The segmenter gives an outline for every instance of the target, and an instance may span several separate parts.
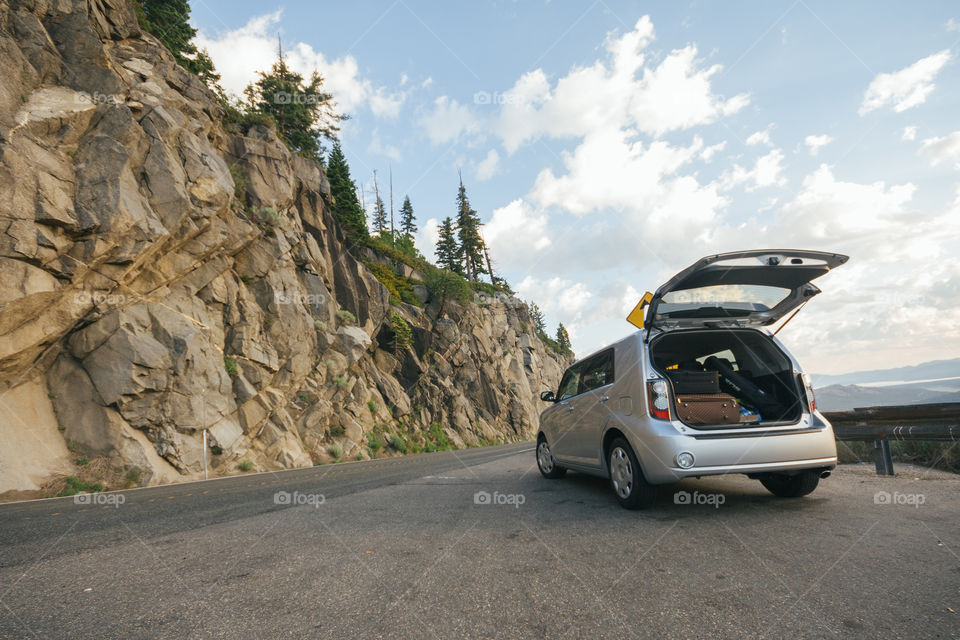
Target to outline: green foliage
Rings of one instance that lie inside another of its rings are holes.
[[[368,449],[374,453],[380,450],[384,445],[377,434],[370,432],[367,435]]]
[[[235,197],[242,202],[241,203],[246,204],[247,189],[249,182],[247,174],[243,166],[239,164],[234,164],[230,166],[230,173],[234,183],[234,189]]]
[[[454,448],[439,423],[432,423],[424,436],[427,443],[424,449],[428,452],[450,450]]]
[[[390,258],[396,263],[401,263],[423,272],[432,266],[412,245],[405,242],[401,235],[392,240],[388,234],[381,237],[371,237],[357,243],[365,246],[386,257]]]
[[[133,0],[132,4],[140,27],[158,38],[165,47],[172,53],[178,64],[198,76],[212,88],[217,87],[220,77],[215,71],[213,63],[206,51],[198,51],[192,42],[197,32],[190,24],[190,8],[188,0]]]
[[[309,402],[310,398],[306,393],[299,393],[297,397],[300,402],[305,404]]]
[[[84,492],[101,492],[105,489],[102,482],[91,483],[85,482],[73,476],[66,477],[66,485],[62,491],[56,495],[60,497],[72,496]]]
[[[242,460],[237,466],[239,470],[243,472],[247,472],[253,469],[253,462],[249,460]]]
[[[562,353],[568,354],[572,353],[571,344],[568,332],[561,322],[558,326],[556,334],[556,342]]]
[[[468,304],[472,299],[472,291],[470,286],[461,275],[445,269],[430,268],[425,273],[425,284],[433,297],[441,301],[440,308],[442,313],[447,301],[452,300],[464,305]]]
[[[282,58],[276,61],[269,72],[259,72],[259,79],[247,87],[245,91],[250,110],[269,116],[276,122],[277,133],[295,153],[322,163],[323,146],[322,139],[335,140],[339,129],[339,122],[345,118],[336,112],[332,95],[323,90],[323,77],[314,71],[308,80],[288,67]]]
[[[411,281],[395,272],[391,267],[367,260],[363,260],[365,264],[375,276],[389,291],[391,300],[394,304],[402,301],[411,304],[419,306],[420,302],[413,290]]]
[[[415,214],[409,196],[405,196],[403,203],[400,209],[400,231],[404,238],[412,239],[418,229],[415,222]]]
[[[342,389],[348,386],[348,382],[345,376],[341,375],[334,378],[332,381],[335,387]]]
[[[228,356],[224,358],[224,363],[226,371],[230,377],[236,377],[239,373],[238,365],[234,359]]]
[[[543,312],[537,304],[533,302],[528,302],[527,304],[530,316],[535,326],[538,335],[546,333],[546,326]]]
[[[260,217],[265,223],[271,226],[276,226],[280,224],[281,220],[280,214],[274,209],[270,207],[265,207],[260,212]]]
[[[407,453],[407,446],[406,442],[403,437],[398,434],[391,434],[389,442],[390,446],[395,450],[400,453]]]
[[[85,456],[81,456],[75,461],[78,466],[85,467],[89,464],[89,459]]]
[[[438,230],[438,240],[435,251],[438,266],[442,269],[445,269],[458,274],[463,275],[461,263],[458,257],[458,247],[452,220],[450,217],[446,217],[442,222]]]
[[[393,348],[394,352],[399,352],[408,348],[412,343],[412,330],[401,314],[394,312],[391,316],[391,321],[393,336]]]
[[[380,237],[384,236],[389,229],[389,222],[383,199],[377,196],[374,209],[372,224],[374,230],[378,233]]]
[[[356,322],[356,318],[353,313],[348,310],[342,309],[336,312],[337,319],[341,324],[346,325],[351,325]]]
[[[343,447],[339,444],[334,444],[329,446],[327,450],[330,455],[337,461],[339,461],[343,454]]]
[[[457,253],[458,263],[462,265],[465,270],[465,275],[469,281],[477,281],[480,274],[486,273],[483,256],[483,249],[484,245],[480,233],[480,217],[470,204],[461,178],[457,198],[457,238],[458,242]]]
[[[359,453],[355,455],[354,460],[357,461],[362,461],[363,459],[363,455],[360,453]]]
[[[124,479],[127,487],[139,486],[141,483],[143,475],[143,470],[138,467],[132,467],[127,472]]]
[[[380,411],[380,406],[376,401],[371,400],[367,402],[367,406],[370,412],[375,414]]]
[[[345,428],[341,425],[335,425],[330,427],[329,432],[330,435],[336,437],[345,435]]]
[[[338,141],[334,141],[327,163],[327,175],[334,202],[331,208],[334,215],[352,239],[365,238],[369,236],[365,214],[357,197],[357,187],[351,176],[349,166]]]
[[[314,328],[319,331],[325,331],[326,329],[326,323],[320,320],[315,320],[314,323]]]

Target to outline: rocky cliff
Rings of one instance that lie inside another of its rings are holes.
[[[221,106],[201,81],[181,68],[157,40],[141,32],[127,0],[26,0],[0,3],[0,53],[6,65],[0,81],[0,491],[38,488],[53,474],[72,473],[76,457],[97,457],[141,484],[173,481],[202,474],[204,430],[208,433],[209,461],[213,473],[234,473],[242,460],[256,469],[288,468],[400,451],[509,441],[532,436],[541,407],[537,392],[556,385],[565,361],[540,344],[525,305],[503,294],[478,297],[475,304],[438,303],[420,290],[424,305],[392,304],[388,291],[359,258],[331,214],[329,188],[321,166],[290,153],[269,128],[254,126],[242,135],[223,128]],[[394,313],[412,328],[409,344],[396,345]]]

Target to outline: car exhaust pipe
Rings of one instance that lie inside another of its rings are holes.
[[[831,474],[832,472],[829,470],[824,470],[820,473],[819,477],[822,479],[828,478]]]

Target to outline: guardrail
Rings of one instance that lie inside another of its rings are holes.
[[[858,408],[848,411],[824,412],[824,416],[832,423],[836,441],[873,441],[876,468],[879,475],[893,475],[893,465],[889,444],[890,440],[943,441],[960,441],[960,403],[938,403],[913,405]]]

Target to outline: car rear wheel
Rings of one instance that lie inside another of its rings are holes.
[[[565,475],[566,469],[557,464],[553,457],[549,446],[545,439],[542,435],[538,440],[536,453],[538,469],[544,477],[551,479],[561,478]]]
[[[611,487],[620,505],[628,509],[643,509],[651,507],[654,503],[656,494],[655,487],[647,483],[644,477],[638,461],[629,443],[624,438],[617,438],[610,445],[607,456]]]
[[[807,470],[794,475],[780,474],[768,474],[759,479],[766,489],[776,496],[788,498],[801,497],[809,494],[817,488],[819,481],[819,472],[815,470]]]

